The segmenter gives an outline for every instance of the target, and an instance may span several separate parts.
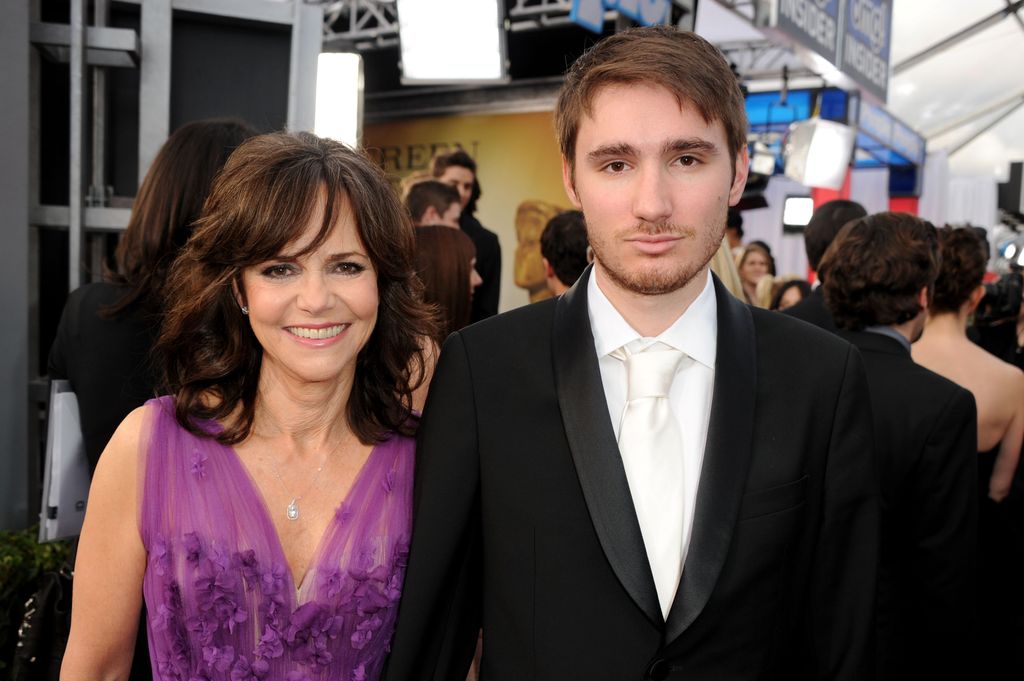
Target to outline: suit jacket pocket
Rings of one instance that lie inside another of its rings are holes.
[[[806,475],[795,481],[763,489],[749,491],[744,495],[739,514],[739,520],[745,520],[775,513],[799,506],[805,501],[808,476]]]

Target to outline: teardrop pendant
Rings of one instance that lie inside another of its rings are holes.
[[[290,503],[287,507],[286,514],[287,518],[291,521],[297,520],[299,516],[299,510],[296,499],[292,499]]]

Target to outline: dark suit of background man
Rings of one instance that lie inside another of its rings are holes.
[[[709,272],[708,262],[722,242],[728,206],[740,199],[747,174],[746,121],[740,85],[717,49],[697,35],[659,27],[627,30],[603,40],[569,70],[555,112],[567,195],[584,214],[595,263],[565,295],[512,311],[452,335],[443,348],[419,433],[414,530],[402,605],[387,680],[463,680],[479,629],[483,629],[482,677],[489,681],[819,679],[870,678],[878,519],[867,388],[860,357],[847,342],[781,315],[752,309],[733,298]],[[616,441],[644,400],[627,401],[625,353],[641,354],[648,352],[682,355],[671,386],[666,427],[676,426],[677,447],[643,451]],[[675,476],[648,476],[655,463],[673,469]]]
[[[483,282],[475,289],[471,307],[471,321],[476,322],[497,314],[499,305],[501,277],[501,250],[497,235],[483,226],[475,216],[476,204],[481,194],[480,184],[476,174],[477,168],[475,160],[461,148],[450,152],[436,155],[432,161],[432,175],[439,180],[456,188],[459,192],[462,209],[458,225],[472,240],[476,249],[476,269]]]
[[[857,346],[866,365],[875,427],[875,439],[881,487],[882,515],[878,611],[879,678],[883,680],[972,678],[966,662],[973,660],[976,517],[976,410],[972,393],[912,361],[911,346],[922,334],[931,290],[939,271],[938,238],[932,224],[905,213],[882,213],[854,221],[843,228],[822,259],[824,298],[843,336]]]
[[[866,216],[867,212],[858,202],[842,199],[837,199],[823,204],[816,209],[804,231],[805,250],[810,268],[816,271],[819,283],[823,282],[822,274],[819,270],[820,260],[842,227],[851,221]],[[787,314],[806,321],[826,330],[835,333],[838,329],[824,301],[822,286],[818,285],[811,293],[798,303],[785,310]]]

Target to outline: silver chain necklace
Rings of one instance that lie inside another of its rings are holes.
[[[298,520],[300,515],[298,502],[313,489],[318,480],[323,469],[325,467],[330,454],[338,450],[341,444],[339,441],[339,444],[325,454],[320,466],[317,468],[313,479],[301,495],[293,496],[285,484],[282,477],[279,472],[276,462],[271,458],[268,459],[271,465],[271,468],[286,496],[290,497],[290,501],[286,509],[286,516],[289,521],[294,521]]]

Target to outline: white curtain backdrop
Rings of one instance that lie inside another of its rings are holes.
[[[811,196],[811,189],[781,174],[771,177],[764,194],[769,206],[761,209],[744,211],[743,215],[744,243],[756,240],[764,241],[769,245],[776,262],[777,274],[806,277],[807,263],[802,234],[784,235],[782,229],[782,214],[786,196]]]
[[[950,224],[959,224],[966,223],[991,229],[997,222],[998,183],[995,177],[951,177],[948,185],[946,222]]]
[[[944,225],[947,221],[950,176],[948,156],[944,150],[938,150],[927,154],[922,179],[922,191],[919,201],[919,216],[937,225]]]
[[[888,185],[889,179],[889,172],[887,168],[878,168],[876,169],[855,169],[851,175],[850,200],[860,203],[870,214],[888,211],[889,207]]]

